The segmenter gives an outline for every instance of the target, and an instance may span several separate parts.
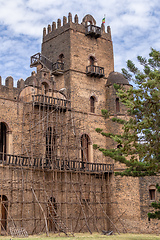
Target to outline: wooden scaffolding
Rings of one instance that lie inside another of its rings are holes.
[[[118,231],[114,223],[111,219],[110,180],[110,176],[113,172],[113,164],[94,163],[82,161],[81,152],[85,153],[82,148],[79,133],[84,131],[84,120],[72,109],[69,100],[61,99],[39,94],[31,96],[31,101],[23,101],[23,107],[22,126],[21,155],[1,154],[2,173],[0,177],[1,198],[4,213],[3,222],[1,219],[1,232],[9,233],[9,229],[24,229],[31,234],[33,234],[46,231],[47,236],[49,232],[62,232],[67,235],[72,235],[76,232],[87,231],[91,233],[94,231],[100,232],[104,230],[114,229],[114,231]]]

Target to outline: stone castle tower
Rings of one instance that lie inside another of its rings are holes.
[[[101,109],[106,109],[110,112],[110,116],[126,117],[126,109],[120,102],[113,85],[114,83],[122,85],[126,88],[130,87],[129,83],[120,73],[114,72],[114,63],[113,50],[110,26],[106,33],[104,24],[98,27],[94,18],[90,14],[86,15],[80,24],[76,14],[73,20],[70,12],[67,18],[63,16],[63,25],[59,19],[43,30],[42,52],[31,56],[31,67],[37,67],[26,80],[20,79],[17,83],[17,88],[13,88],[13,77],[6,77],[5,87],[0,84],[0,182],[0,217],[1,221],[0,233],[18,235],[28,233],[32,234],[42,232],[62,232],[68,235],[81,231],[98,232],[111,230],[121,232],[129,231],[142,232],[151,232],[156,225],[149,225],[146,215],[149,203],[158,197],[154,184],[155,178],[144,178],[140,179],[128,177],[114,177],[114,170],[123,170],[124,166],[114,162],[110,159],[105,157],[98,151],[93,149],[93,144],[98,144],[105,148],[117,148],[114,142],[96,133],[95,128],[101,128],[108,132],[121,132],[120,126],[109,119],[104,119],[101,113]]]

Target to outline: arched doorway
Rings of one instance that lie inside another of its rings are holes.
[[[91,56],[90,55],[89,61],[90,59],[90,65],[93,66],[95,62],[95,57]]]
[[[42,93],[43,95],[47,94],[49,90],[49,86],[48,83],[44,82],[43,81],[41,85]]]
[[[82,134],[81,137],[81,150],[80,154],[82,163],[82,167],[85,168],[86,164],[84,163],[91,162],[92,164],[93,160],[93,148],[92,143],[90,137],[86,134]]]
[[[88,162],[89,160],[89,136],[87,134],[83,134],[81,137],[81,158],[83,162]]]
[[[6,196],[4,195],[0,195],[0,201],[1,213],[1,217],[0,215],[1,219],[1,231],[6,231],[7,229],[7,219],[8,205],[8,200]]]
[[[51,232],[55,232],[57,229],[56,224],[57,208],[56,199],[54,197],[50,197],[50,199],[48,201],[47,211],[48,221],[48,230]]]

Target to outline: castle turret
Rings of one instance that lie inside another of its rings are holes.
[[[117,95],[116,90],[114,86],[114,84],[116,84],[122,86],[127,89],[128,88],[131,86],[128,81],[121,73],[117,72],[111,72],[108,77],[107,79],[106,86],[106,103],[106,107],[110,114],[115,115],[122,115],[126,114],[126,108],[120,101],[118,96]]]

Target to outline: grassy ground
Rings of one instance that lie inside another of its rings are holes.
[[[57,234],[50,234],[49,238],[48,236],[47,238],[46,235],[38,235],[30,236],[27,238],[13,238],[9,236],[3,237],[1,235],[0,239],[7,240],[13,239],[14,240],[66,240],[99,240],[97,239],[104,240],[160,240],[160,234],[159,236],[155,235],[139,234],[122,234],[118,235],[106,236],[99,234],[96,233],[92,234],[93,235],[87,233],[83,234],[84,233],[78,234],[79,233],[75,234],[75,237],[65,237],[65,236],[61,234],[60,236]]]

